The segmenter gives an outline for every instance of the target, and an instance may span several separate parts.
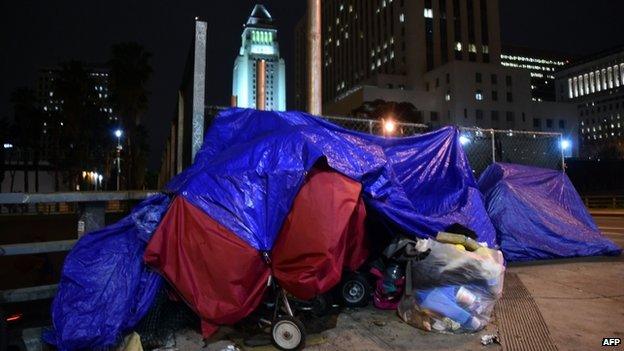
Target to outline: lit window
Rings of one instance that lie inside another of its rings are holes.
[[[455,45],[455,50],[457,51],[461,51],[462,49],[462,43],[460,42],[456,42]]]
[[[613,66],[613,70],[614,82],[615,86],[618,87],[620,86],[620,70],[618,65],[614,65],[616,66]]]
[[[445,95],[445,99],[446,101],[450,101],[451,99],[451,92],[449,91],[447,91]]]
[[[405,22],[405,16],[402,12],[399,17],[400,22],[403,23]]]
[[[608,84],[608,88],[612,89],[614,87],[613,80],[613,72],[612,67],[608,67],[607,70],[607,76]]]
[[[424,17],[427,18],[433,18],[433,13],[432,9],[428,8],[425,8],[424,11]]]
[[[478,101],[482,101],[483,99],[483,94],[481,90],[477,90],[475,93],[475,99]]]
[[[474,44],[469,44],[469,52],[474,53],[476,53],[476,45]]]
[[[488,45],[482,45],[482,50],[484,54],[489,54],[489,49]]]
[[[607,71],[606,69],[602,69],[601,75],[602,77],[602,89],[605,90],[607,89]]]
[[[589,74],[590,88],[591,93],[594,93],[596,91],[595,84],[595,79],[594,72],[590,72]]]
[[[584,77],[581,75],[577,77],[579,85],[579,95],[581,96],[585,95],[584,84]]]

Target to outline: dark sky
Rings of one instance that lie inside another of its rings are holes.
[[[138,41],[154,54],[153,60],[154,74],[149,86],[151,93],[150,107],[145,119],[151,134],[151,148],[150,167],[157,169],[169,124],[174,112],[176,96],[192,36],[193,17],[199,16],[209,22],[207,89],[207,104],[228,105],[231,92],[232,65],[239,46],[242,26],[256,1],[265,4],[278,23],[281,52],[286,62],[288,74],[287,89],[292,88],[293,34],[294,25],[305,11],[305,0],[234,0],[224,1],[208,0],[196,1],[132,0],[67,0],[51,1],[8,0],[0,2],[0,116],[10,115],[9,94],[17,86],[34,86],[37,68],[72,59],[94,62],[107,61],[110,45],[124,41]],[[503,43],[507,43],[576,54],[586,54],[624,43],[624,27],[621,16],[624,11],[624,1],[604,0],[500,0]]]

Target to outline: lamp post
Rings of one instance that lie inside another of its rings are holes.
[[[121,152],[122,148],[121,144],[120,139],[123,133],[121,129],[117,129],[114,133],[117,138],[116,157],[117,170],[116,189],[118,192],[120,189],[120,184],[121,166],[120,161],[121,163]]]
[[[396,124],[393,119],[389,118],[387,119],[382,119],[382,126],[383,136],[386,137],[389,135],[391,135],[395,132],[396,128]]]

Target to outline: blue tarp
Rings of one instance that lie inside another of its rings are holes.
[[[269,251],[309,170],[323,157],[334,170],[362,183],[365,203],[402,228],[406,233],[420,237],[429,237],[453,223],[459,223],[475,230],[480,241],[495,245],[495,231],[487,215],[482,198],[459,140],[459,133],[456,128],[448,127],[420,136],[404,138],[385,138],[344,129],[326,121],[301,112],[269,112],[246,109],[231,109],[223,112],[215,118],[192,165],[169,183],[168,189],[181,195],[258,250]]]
[[[499,163],[490,166],[480,177],[479,186],[486,199],[487,211],[497,231],[498,241],[506,259],[510,261],[523,261],[584,256],[609,255],[618,255],[622,250],[602,235],[566,174],[561,171],[511,164]]]
[[[80,239],[66,258],[58,291],[52,306],[53,330],[43,335],[46,342],[56,345],[59,350],[77,350],[101,348],[115,346],[126,332],[130,331],[148,311],[161,284],[161,277],[143,264],[143,253],[147,244],[169,204],[169,198],[163,194],[150,197],[134,208],[131,214],[115,224],[94,232],[89,233]]]
[[[258,250],[269,251],[307,174],[318,161],[324,159],[331,168],[363,184],[364,199],[368,206],[400,227],[408,234],[420,237],[429,237],[453,223],[459,223],[475,231],[480,241],[495,246],[495,231],[487,215],[482,197],[460,143],[458,129],[449,127],[421,136],[405,138],[382,138],[345,129],[304,113],[296,112],[265,112],[253,110],[229,109],[215,118],[192,165],[171,181],[166,188],[178,196],[182,196]],[[123,334],[135,326],[148,309],[162,280],[142,263],[145,246],[167,208],[170,200],[164,196],[155,196],[145,201],[127,217],[116,224],[84,236],[67,257],[52,312],[54,330],[46,335],[46,340],[62,350],[89,349],[115,345]]]

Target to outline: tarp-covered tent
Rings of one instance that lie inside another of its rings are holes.
[[[498,163],[488,167],[479,180],[479,186],[486,199],[487,211],[497,231],[498,241],[506,259],[510,261],[523,261],[584,256],[609,255],[617,255],[621,253],[621,249],[611,241],[602,235],[566,174],[560,171],[513,164]]]
[[[53,330],[44,334],[45,341],[55,345],[61,350],[77,350],[113,347],[122,339],[124,333],[130,332],[148,311],[161,285],[162,278],[143,264],[142,256],[146,245],[168,207],[170,199],[164,195],[156,195],[150,197],[134,208],[131,214],[111,226],[87,234],[80,239],[65,259],[58,291],[52,306],[52,314]]]
[[[325,164],[329,169],[318,175],[329,177],[343,189],[352,189],[344,199],[349,206],[340,213],[350,214],[350,220],[341,219],[344,230],[334,244],[338,246],[355,244],[365,205],[408,235],[431,237],[451,224],[459,223],[475,231],[479,241],[495,246],[495,231],[487,215],[482,198],[459,140],[457,128],[448,127],[420,136],[404,138],[384,138],[344,129],[319,118],[301,112],[269,112],[231,108],[215,118],[192,165],[169,183],[166,190],[174,197],[145,258],[171,282],[181,296],[204,319],[205,333],[211,333],[215,324],[230,323],[243,317],[259,303],[268,272],[260,254],[276,255],[276,246],[284,245],[277,236],[291,223],[317,223],[311,218],[292,218],[295,200],[306,181],[311,185],[316,165]],[[98,319],[108,314],[106,303],[95,303],[101,293],[108,292],[107,286],[85,281],[79,299],[65,293],[73,283],[67,280],[67,267],[53,309],[56,344],[62,349],[95,347],[133,326],[129,323],[104,330],[94,329],[89,334],[102,334],[85,342],[67,329],[83,319]],[[314,238],[314,233],[302,233],[301,241],[285,238],[287,247],[294,247],[307,241],[320,256],[313,265],[306,266],[297,261],[297,251],[283,250],[282,277],[286,286],[294,281],[293,277],[306,277],[305,286],[321,292],[337,279],[323,281],[321,264],[334,269],[357,264],[361,258],[359,254],[341,258]],[[144,284],[139,274],[98,277],[98,260],[77,261],[81,258],[70,253],[65,266],[79,266],[73,274],[100,279],[117,279],[115,286]],[[181,255],[168,255],[175,250],[194,262],[192,275],[184,266],[163,262],[163,258],[179,259]],[[109,257],[110,263],[119,265],[143,255],[142,244],[137,251],[127,250],[126,257]],[[82,251],[98,252],[100,243],[88,238],[97,234],[93,233],[85,236],[78,244]],[[222,296],[215,284],[226,285],[225,292],[235,291],[237,295],[227,300],[210,300],[210,296]],[[122,294],[116,303],[131,307],[133,298]],[[326,216],[330,211],[319,211],[311,206],[308,216]],[[294,263],[302,271],[294,272],[288,267]],[[298,285],[293,283],[289,288],[296,294]],[[195,272],[203,264],[207,272]],[[272,268],[278,272],[279,258]],[[233,274],[225,276],[216,273],[226,271]],[[355,189],[359,191],[358,200],[354,200]],[[88,311],[78,305],[93,306]],[[191,236],[184,234],[187,230],[195,233]],[[197,245],[189,245],[191,237]],[[131,235],[131,227],[125,235]]]

